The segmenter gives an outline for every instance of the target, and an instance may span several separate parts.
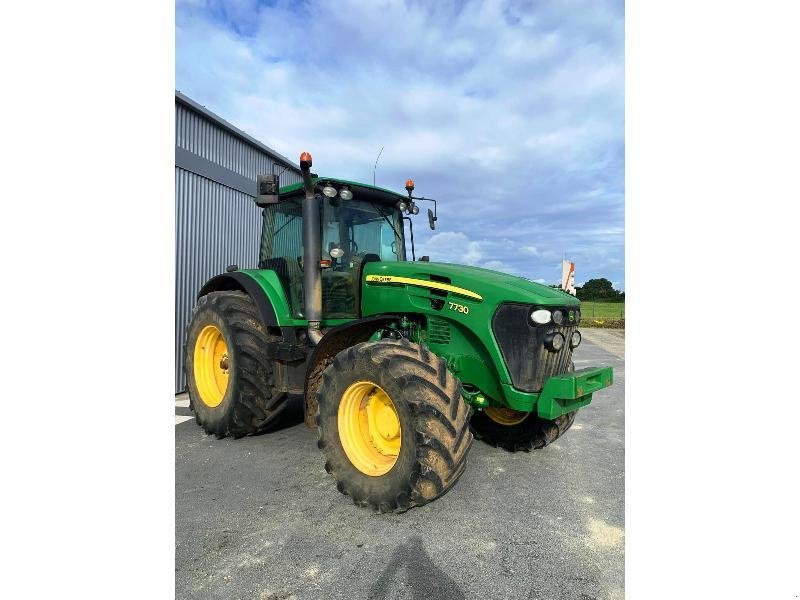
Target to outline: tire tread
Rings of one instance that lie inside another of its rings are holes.
[[[346,473],[337,470],[334,462],[328,456],[324,467],[336,480],[339,491],[350,496],[356,505],[369,507],[379,512],[403,512],[415,506],[421,506],[443,495],[453,486],[465,469],[472,438],[469,426],[471,410],[461,396],[461,384],[447,369],[446,362],[423,346],[402,339],[359,343],[337,354],[322,375],[322,384],[317,392],[317,409],[315,420],[318,425],[318,446],[326,452],[333,441],[329,437],[338,436],[338,432],[329,432],[321,425],[320,406],[334,400],[325,398],[324,390],[330,388],[338,373],[343,372],[349,364],[387,373],[400,382],[403,389],[408,391],[406,401],[411,411],[416,443],[415,467],[408,477],[406,488],[398,491],[390,501],[359,492],[359,488],[346,480]]]
[[[190,407],[195,413],[197,422],[207,433],[222,438],[229,436],[237,438],[258,433],[273,423],[281,414],[287,403],[286,394],[275,389],[273,362],[267,352],[268,342],[276,337],[269,334],[261,321],[257,308],[249,295],[239,291],[210,292],[199,299],[193,313],[193,319],[206,304],[222,315],[233,333],[233,339],[225,341],[236,348],[239,386],[229,410],[221,419],[207,421],[195,408],[195,399],[190,392]],[[189,360],[185,361],[187,382],[194,375],[188,371]],[[188,338],[184,350],[187,354],[190,346]]]

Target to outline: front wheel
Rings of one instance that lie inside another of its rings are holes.
[[[463,473],[472,439],[468,424],[471,410],[461,397],[461,384],[447,369],[445,362],[422,346],[401,340],[361,343],[340,352],[322,374],[322,382],[317,392],[318,445],[326,457],[325,468],[336,480],[339,491],[351,497],[355,504],[383,512],[402,512],[412,507],[425,504],[447,492]]]
[[[529,451],[542,448],[553,442],[566,432],[572,426],[577,411],[570,412],[553,420],[542,419],[534,413],[520,412],[508,408],[488,407],[482,411],[475,414],[470,422],[475,438],[483,441],[493,446],[502,448],[510,452],[523,451]]]

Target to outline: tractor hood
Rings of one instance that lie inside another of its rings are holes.
[[[383,285],[404,285],[421,289],[437,286],[442,290],[452,292],[451,296],[460,296],[469,300],[477,300],[474,295],[480,296],[480,302],[491,304],[510,302],[555,306],[577,306],[581,303],[574,297],[562,291],[519,277],[477,267],[444,263],[418,261],[416,262],[382,262],[368,263],[364,268],[365,282],[368,287]]]

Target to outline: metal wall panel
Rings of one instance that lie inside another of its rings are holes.
[[[273,165],[278,164],[274,172],[281,172],[285,165],[282,161],[277,161],[263,151],[244,140],[235,136],[219,125],[211,121],[204,115],[181,103],[176,102],[176,145],[239,174],[255,181],[258,174],[273,173]],[[300,173],[293,168],[289,168],[281,174],[281,186],[301,182]]]
[[[205,177],[176,166],[175,173],[176,242],[175,392],[182,391],[185,387],[183,352],[184,336],[199,289],[211,277],[225,271],[227,265],[236,264],[243,268],[257,267],[261,226],[261,211],[255,204],[252,196]],[[286,164],[284,160],[276,160],[262,148],[257,148],[225,123],[212,114],[196,110],[180,101],[176,93],[176,145],[254,181],[258,174],[273,173],[273,162],[279,165],[274,172],[280,172]],[[281,185],[300,182],[300,172],[291,164],[281,175]]]
[[[176,324],[175,356],[176,360],[176,391],[183,390],[185,383],[182,346],[184,342],[185,330],[190,320],[197,293],[204,283],[213,276],[224,272],[227,265],[236,264],[243,268],[253,268],[257,266],[261,219],[260,210],[253,201],[252,197],[180,168],[175,168],[176,202]]]

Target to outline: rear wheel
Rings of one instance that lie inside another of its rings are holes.
[[[237,291],[211,292],[199,299],[187,332],[185,355],[187,386],[190,398],[190,407],[194,410],[197,421],[207,433],[223,437],[229,435],[237,437],[258,432],[273,422],[286,407],[286,394],[274,389],[273,364],[266,352],[267,343],[271,339],[261,321],[256,306],[248,295]]]
[[[444,361],[423,347],[404,340],[361,343],[340,352],[322,374],[322,382],[317,392],[318,445],[326,456],[325,469],[336,478],[338,491],[352,497],[355,504],[383,512],[402,512],[414,506],[422,505],[446,493],[463,473],[472,438],[468,425],[470,409],[461,397],[461,385],[447,369]]]
[[[470,422],[475,438],[483,441],[493,446],[502,448],[510,452],[525,451],[542,448],[554,441],[566,432],[572,426],[577,410],[561,416],[554,420],[548,420],[540,418],[534,413],[520,412],[508,408],[488,407],[482,411],[475,414]]]

